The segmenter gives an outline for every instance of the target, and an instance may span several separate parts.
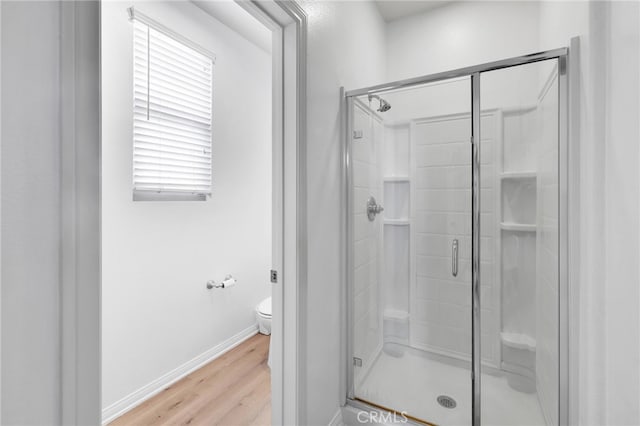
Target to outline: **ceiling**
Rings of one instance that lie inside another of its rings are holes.
[[[415,14],[421,13],[444,5],[449,3],[452,1],[418,0],[409,1],[403,0],[375,0],[375,3],[381,15],[386,22],[392,21],[398,19]]]

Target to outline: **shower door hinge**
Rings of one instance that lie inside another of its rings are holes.
[[[271,283],[277,283],[278,281],[278,272],[275,270],[271,270],[270,273],[270,279]]]
[[[363,137],[363,131],[361,130],[354,130],[353,133],[353,138],[356,139],[362,139]]]
[[[362,367],[362,359],[357,357],[353,357],[353,362],[354,366],[358,367]]]

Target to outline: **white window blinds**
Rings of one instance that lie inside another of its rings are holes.
[[[212,58],[138,19],[134,19],[134,80],[133,141],[133,179],[134,199],[144,199],[154,194],[202,199],[211,194],[212,178],[212,98],[213,62]]]

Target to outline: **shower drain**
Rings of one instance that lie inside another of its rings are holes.
[[[451,409],[455,408],[457,404],[456,402],[452,397],[444,395],[441,395],[437,397],[437,402],[442,406],[446,408]]]

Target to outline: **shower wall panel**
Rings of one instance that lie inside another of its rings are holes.
[[[413,219],[413,251],[410,344],[414,347],[457,358],[469,359],[471,347],[471,250],[471,166],[471,146],[469,138],[470,118],[468,114],[458,114],[411,121],[411,134],[413,161]],[[496,236],[494,152],[496,133],[496,113],[482,115],[483,142],[481,146],[482,180],[481,206],[482,210],[481,251],[482,306],[485,319],[482,332],[486,343],[482,348],[484,362],[498,366],[499,303],[495,303],[500,291],[496,287],[495,244]],[[452,275],[452,241],[458,239],[460,248],[457,277]]]
[[[383,303],[384,342],[392,342],[408,344],[409,284],[409,264],[410,260],[409,245],[410,226],[409,221],[411,200],[410,196],[409,167],[410,149],[409,126],[408,122],[387,125],[385,121],[385,134],[383,148],[382,166],[384,174],[384,197],[383,201],[385,225],[383,242],[384,250],[382,297]]]
[[[354,357],[361,359],[363,364],[354,369],[356,388],[367,372],[382,346],[382,321],[380,295],[381,220],[369,221],[366,213],[367,199],[373,195],[378,201],[382,199],[380,153],[383,130],[382,122],[364,105],[356,102],[354,106],[353,129],[359,136],[352,135],[352,161],[354,244],[353,250],[354,302],[353,321],[354,325],[353,348]]]
[[[536,307],[536,251],[537,169],[537,154],[538,128],[536,100],[528,96],[522,101],[523,106],[506,108],[503,115],[502,171],[504,178],[501,183],[502,216],[500,221],[505,224],[502,234],[501,242],[502,304],[502,340],[502,369],[526,377],[532,386],[535,369]],[[487,79],[486,87],[494,89],[504,83],[494,76],[495,80]],[[533,79],[524,79],[527,83]]]
[[[385,122],[384,132],[383,157],[382,161],[383,173],[385,177],[402,176],[409,176],[410,152],[409,127],[407,122],[396,124],[388,124]]]

